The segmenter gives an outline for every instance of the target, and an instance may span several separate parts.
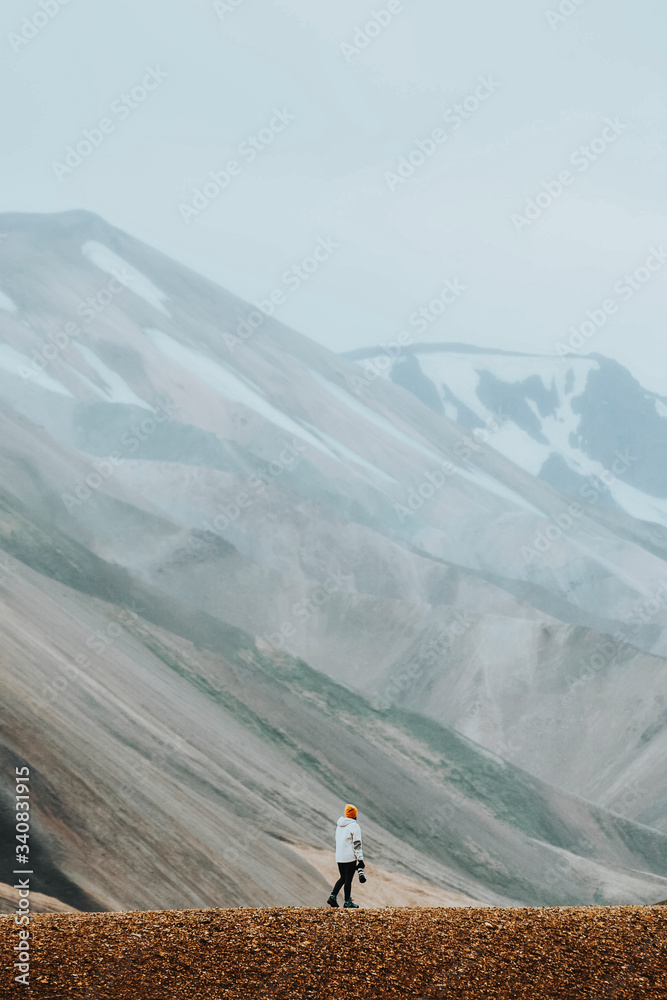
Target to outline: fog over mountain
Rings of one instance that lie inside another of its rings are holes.
[[[355,0],[330,5],[306,0],[169,0],[99,0],[93,5],[44,0],[51,14],[18,0],[6,0],[1,18],[4,50],[0,81],[12,98],[7,108],[1,211],[55,212],[86,207],[251,302],[279,286],[282,273],[303,259],[319,236],[331,234],[340,246],[324,268],[281,306],[279,319],[338,353],[395,338],[413,311],[429,302],[445,279],[459,280],[467,290],[422,339],[549,355],[611,297],[620,301],[586,348],[619,361],[655,392],[667,393],[662,339],[664,268],[635,283],[629,300],[615,292],[661,245],[665,231],[665,8],[651,0],[588,2],[560,0],[444,4],[439,0],[361,5]]]
[[[8,214],[0,217],[0,460],[2,464],[0,615],[4,758],[30,763],[43,892],[80,909],[217,905],[320,904],[328,886],[301,848],[327,848],[341,799],[358,799],[373,863],[473,900],[530,904],[650,901],[666,897],[667,814],[662,789],[667,750],[664,660],[667,648],[667,531],[663,525],[664,489],[658,462],[665,402],[604,356],[546,359],[445,346],[436,350],[401,347],[389,364],[337,355],[277,320],[277,298],[249,304],[86,211],[50,215]],[[336,249],[325,231],[310,248],[316,263]],[[612,464],[630,449],[628,469]]]

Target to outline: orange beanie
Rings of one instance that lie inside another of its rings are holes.
[[[357,815],[357,808],[353,805],[347,803],[344,813],[345,817],[350,818],[356,819]]]

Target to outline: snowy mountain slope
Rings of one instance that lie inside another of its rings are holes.
[[[238,626],[270,650],[291,654],[359,693],[376,708],[396,704],[429,715],[564,788],[666,826],[659,776],[664,769],[665,747],[656,669],[667,648],[667,608],[656,596],[666,575],[667,536],[661,525],[644,523],[595,503],[571,514],[571,499],[495,449],[503,429],[476,435],[396,385],[379,378],[357,387],[358,368],[85,212],[50,217],[2,216],[7,239],[0,245],[0,286],[17,308],[0,313],[0,336],[11,354],[0,374],[3,473],[13,496],[91,553],[123,568],[132,582],[155,589],[181,618],[206,613],[200,628]],[[605,712],[597,712],[590,688],[578,682],[590,657],[600,658],[588,683],[600,688]],[[634,797],[619,803],[614,790],[639,769],[644,780]],[[536,728],[568,711],[557,737],[540,742]],[[588,760],[607,760],[603,784],[594,788]],[[632,675],[640,678],[635,700],[624,697]],[[614,655],[597,650],[609,641]]]
[[[531,355],[487,350],[481,351],[455,344],[408,344],[390,361],[385,350],[371,348],[347,353],[375,377],[380,373],[413,392],[428,405],[471,430],[492,428],[494,448],[531,473],[587,504],[611,507],[639,519],[663,525],[667,523],[667,472],[663,459],[667,445],[667,399],[643,388],[623,366],[599,354],[557,356]]]
[[[4,243],[14,262],[10,288],[21,309],[4,318],[3,336],[33,362],[28,371],[41,367],[74,398],[7,375],[5,398],[33,422],[46,422],[64,444],[85,450],[96,433],[102,458],[118,453],[118,479],[143,452],[179,461],[192,445],[183,445],[182,424],[216,436],[219,455],[214,459],[223,471],[249,478],[274,461],[271,487],[300,479],[302,496],[319,495],[316,481],[341,483],[349,498],[363,496],[361,518],[367,522],[379,519],[386,532],[433,555],[487,574],[498,567],[497,541],[479,534],[480,524],[474,524],[477,541],[470,547],[471,518],[511,516],[513,546],[501,556],[509,578],[553,588],[553,561],[562,560],[560,540],[544,558],[530,561],[523,552],[552,518],[565,513],[562,498],[500,460],[491,437],[485,448],[453,424],[376,382],[364,394],[350,391],[347,380],[354,368],[267,317],[251,337],[240,338],[235,332],[249,308],[180,268],[87,215],[74,213],[40,222],[4,216],[5,230],[24,229]],[[610,569],[603,554],[594,555],[588,538],[600,534],[602,547],[617,544],[606,530],[600,531],[594,506],[578,518],[564,544],[600,560],[604,572],[614,572],[622,585],[634,590],[653,578],[649,555],[640,579],[628,579],[627,569]],[[39,316],[20,305],[27,296],[39,302],[21,265],[22,253],[47,255],[48,241],[53,248],[40,294],[50,297],[47,312]],[[108,285],[108,271],[94,266],[83,251],[93,238],[101,246],[103,239],[126,270],[113,288]],[[47,340],[66,336],[67,318],[110,298],[89,328],[82,323],[62,349]],[[160,304],[168,294],[171,320],[130,288],[136,274],[161,292]],[[152,417],[130,409],[128,392],[154,409],[168,399],[172,418],[156,427]],[[599,594],[578,591],[571,600],[590,616],[599,614]],[[125,412],[129,429],[146,419],[150,432],[141,440],[118,425]],[[289,444],[303,459],[290,464]],[[44,350],[56,355],[44,366]]]

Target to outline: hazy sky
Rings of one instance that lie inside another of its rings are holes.
[[[298,0],[4,0],[1,17],[4,124],[2,210],[47,212],[75,208],[89,209],[249,299],[288,289],[278,317],[337,351],[392,339],[407,328],[421,341],[460,340],[478,345],[550,353],[593,313],[602,325],[580,348],[620,358],[649,385],[667,391],[660,372],[667,263],[651,251],[667,244],[665,139],[667,119],[664,1],[658,0],[508,0],[402,0],[369,2]],[[440,292],[446,279],[466,287],[425,331],[409,324],[410,315]],[[321,238],[333,249],[300,287],[283,273],[308,255]],[[228,183],[204,208],[194,193],[231,161]],[[540,194],[533,221],[522,223],[527,201]],[[81,163],[65,154],[83,140]]]

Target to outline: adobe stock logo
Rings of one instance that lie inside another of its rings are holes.
[[[414,140],[413,148],[399,158],[394,169],[385,171],[384,176],[390,191],[394,191],[408,180],[437,153],[441,145],[449,139],[448,131],[441,127],[434,127],[427,136]],[[484,77],[480,76],[476,85],[460,102],[446,109],[443,114],[444,121],[452,126],[451,133],[457,131],[463,123],[469,120],[479,111],[481,107],[501,86],[500,82],[495,80],[491,74]]]
[[[223,20],[226,14],[232,13],[246,1],[244,0],[213,0],[213,6],[219,18]]]
[[[561,24],[565,22],[577,12],[579,8],[588,0],[561,0],[556,10],[550,9],[545,12],[546,19],[553,31]]]
[[[621,305],[631,300],[653,277],[667,262],[667,250],[661,245],[657,247],[651,247],[648,254],[642,263],[614,283],[613,290],[618,298],[611,296],[604,299],[597,308],[586,310],[586,318],[577,326],[573,324],[568,327],[569,336],[567,343],[557,342],[554,347],[556,354],[563,356],[581,350],[598,331],[605,326],[609,318],[618,313]]]
[[[568,507],[567,512],[563,511],[548,521],[545,528],[543,524],[535,533],[532,546],[522,544],[521,553],[527,563],[538,557],[544,558],[545,554],[573,528],[576,519],[583,517],[584,509],[579,503],[573,502]],[[595,505],[606,490],[611,491],[620,477],[625,476],[632,466],[638,461],[638,457],[634,455],[627,448],[622,452],[617,450],[610,465],[610,469],[603,469],[589,477],[579,490],[579,495],[590,505]]]
[[[273,107],[272,116],[266,124],[255,133],[249,135],[238,144],[236,151],[239,159],[230,159],[218,170],[209,170],[208,179],[192,191],[189,202],[181,202],[178,209],[182,218],[188,225],[192,219],[196,218],[232,184],[234,178],[241,176],[245,164],[250,164],[274,142],[276,138],[296,119],[296,115],[289,111],[287,107]]]
[[[272,316],[278,306],[284,305],[287,300],[287,293],[275,286],[264,298],[253,300],[254,308],[247,317],[239,317],[235,333],[225,332],[223,336],[224,343],[232,352],[243,342],[247,342],[263,324],[266,318]],[[291,292],[297,292],[341,246],[330,234],[326,238],[320,237],[310,253],[282,272],[281,281]]]
[[[378,10],[372,10],[369,20],[362,25],[357,25],[354,32],[352,42],[342,42],[340,46],[341,53],[349,64],[353,57],[368,47],[372,41],[376,38],[393,22],[395,17],[403,13],[405,9],[401,0],[388,0],[386,7]]]
[[[118,122],[125,122],[168,77],[168,73],[162,70],[159,66],[153,67],[147,65],[145,75],[128,91],[124,91],[113,100],[110,106],[110,112],[115,118],[105,116],[99,119],[95,126],[83,129],[78,140],[66,147],[62,161],[54,160],[51,165],[55,177],[61,182],[91,156],[106,140],[108,136],[116,131]]]
[[[511,221],[518,234],[528,229],[575,183],[577,176],[584,173],[606,153],[631,126],[631,123],[624,123],[617,117],[605,119],[605,124],[599,135],[572,151],[567,162],[576,168],[576,174],[567,168],[560,170],[556,176],[542,181],[541,188],[535,195],[524,202],[523,213],[515,212],[511,214]]]
[[[71,0],[39,0],[39,9],[29,16],[24,16],[19,33],[11,32],[7,35],[7,39],[13,50],[16,53],[36,37],[58,14],[62,8],[68,4]]]

